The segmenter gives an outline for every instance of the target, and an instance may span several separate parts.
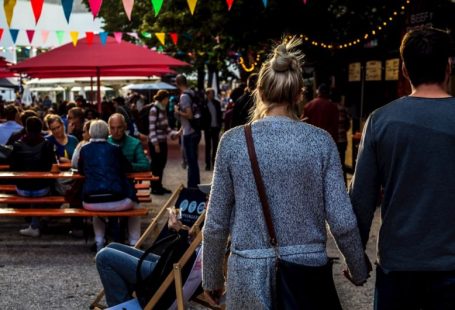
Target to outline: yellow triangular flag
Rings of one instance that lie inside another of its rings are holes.
[[[75,31],[71,31],[70,34],[70,36],[72,40],[73,45],[75,46],[77,45],[79,32]]]
[[[162,45],[165,45],[165,33],[161,32],[162,33],[155,33],[155,35],[158,39]]]
[[[197,0],[187,0],[189,8],[190,8],[190,11],[193,16],[195,8],[195,7],[197,3]]]
[[[13,15],[14,8],[16,4],[16,0],[4,0],[4,10],[8,26],[9,26],[10,28]]]

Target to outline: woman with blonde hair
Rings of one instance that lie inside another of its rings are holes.
[[[225,289],[227,309],[272,309],[275,301],[275,270],[276,252],[284,261],[312,267],[331,267],[326,251],[327,235],[326,226],[327,222],[341,252],[345,257],[348,269],[346,276],[356,285],[362,285],[366,280],[368,272],[355,216],[345,187],[336,145],[327,132],[299,121],[303,91],[303,83],[301,61],[303,57],[296,48],[300,41],[293,39],[277,46],[269,59],[261,67],[255,92],[255,105],[250,123],[259,169],[263,182],[278,245],[272,247],[262,204],[260,200],[248,152],[244,127],[236,127],[225,133],[221,139],[215,163],[212,187],[204,229],[203,258],[203,287],[208,298],[214,303],[218,302]],[[226,244],[229,234],[231,239],[231,253],[228,260],[226,287],[223,273],[223,264]],[[334,294],[330,309],[340,309],[335,289]]]

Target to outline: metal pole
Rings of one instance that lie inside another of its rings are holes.
[[[98,112],[101,113],[102,113],[101,97],[101,93],[100,76],[100,69],[98,66],[96,70],[97,76],[97,98]]]

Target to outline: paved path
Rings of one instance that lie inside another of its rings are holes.
[[[20,236],[17,231],[25,225],[23,219],[0,219],[0,309],[87,309],[96,294],[102,288],[94,263],[94,253],[89,250],[90,240],[88,244],[82,239],[77,239],[66,234],[68,220],[63,219],[53,220],[49,223],[49,231],[38,238],[29,238]],[[372,309],[372,292],[373,283],[371,279],[363,288],[356,288],[350,284],[341,276],[342,264],[337,262],[334,267],[334,275],[339,295],[345,309],[354,310],[359,309]],[[164,185],[172,190],[176,188],[182,183],[186,183],[186,171],[181,167],[181,163],[178,145],[171,144],[169,150],[169,161],[165,170]],[[201,182],[206,183],[210,182],[212,171],[204,171],[203,149],[201,144],[200,154]],[[149,206],[153,213],[170,196],[153,196],[153,202]],[[340,256],[332,240],[329,244],[329,256]],[[368,249],[369,255],[373,257],[376,229],[373,229],[373,237]],[[150,218],[143,221],[144,228]],[[376,216],[375,225],[379,222]],[[195,306],[191,308],[204,309]]]

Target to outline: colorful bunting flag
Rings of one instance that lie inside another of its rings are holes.
[[[33,39],[35,32],[35,30],[26,30],[26,33],[30,44],[32,44]]]
[[[162,33],[155,33],[155,35],[158,39],[162,45],[165,45],[165,33],[161,32]]]
[[[14,8],[16,4],[17,0],[4,0],[4,9],[7,22],[7,23],[10,28],[13,15]]]
[[[88,45],[91,45],[93,42],[94,37],[94,33],[92,32],[86,32],[86,40]]]
[[[145,38],[150,39],[152,36],[153,35],[149,32],[141,32],[141,35]]]
[[[0,28],[0,41],[2,37],[3,36],[4,30],[3,28]]]
[[[268,2],[268,0],[263,0],[264,7],[267,8]]]
[[[68,23],[69,23],[70,17],[72,10],[73,4],[73,0],[61,0],[62,5],[64,12],[65,17]]]
[[[41,33],[42,43],[45,44],[48,38],[49,33],[50,32],[46,30],[42,30]]]
[[[159,46],[157,49],[158,52],[163,53],[164,51],[164,50],[163,46]]]
[[[65,32],[60,30],[58,30],[57,32],[56,30],[56,34],[59,45],[61,45],[63,43],[63,39]]]
[[[155,14],[156,17],[161,9],[163,2],[163,0],[151,0],[154,10]]]
[[[107,40],[108,32],[100,32],[99,35],[102,45],[106,45]]]
[[[134,0],[123,0],[123,3],[124,9],[126,13],[129,20],[131,21],[131,15],[134,4]]]
[[[117,42],[117,43],[121,43],[123,34],[122,32],[114,32],[114,37]]]
[[[41,14],[44,1],[45,0],[31,0],[32,9],[34,14],[35,19],[35,23],[37,23],[39,19]]]
[[[195,5],[196,7],[197,1],[198,0],[187,0],[188,5],[190,9],[191,14],[194,15]]]
[[[102,4],[102,0],[89,0],[89,5],[92,12],[94,19],[97,16],[100,10]]]
[[[18,29],[11,29],[10,27],[10,32],[13,43],[14,45],[15,43],[16,42],[19,31]]]
[[[133,32],[128,32],[127,34],[131,37],[135,38],[135,39],[139,40],[139,37],[137,33]]]
[[[177,46],[178,40],[178,34],[174,32],[173,33],[169,33],[170,36],[175,46],[176,44]]]
[[[73,45],[76,46],[78,41],[79,32],[77,31],[71,31],[70,34],[70,36],[72,40]]]
[[[232,7],[234,0],[226,0],[228,7],[228,11],[230,11]]]

